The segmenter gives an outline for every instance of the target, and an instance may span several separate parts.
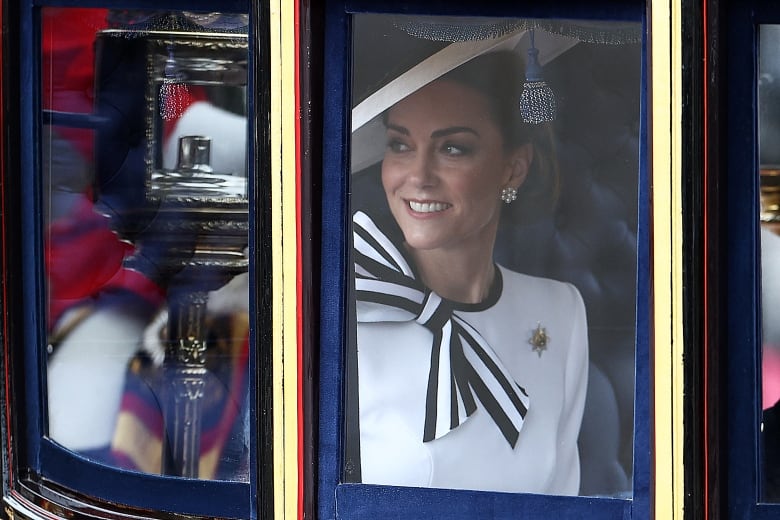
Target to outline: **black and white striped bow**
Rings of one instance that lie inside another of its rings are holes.
[[[529,405],[529,398],[523,388],[516,384],[492,349],[477,331],[453,311],[450,303],[425,287],[416,277],[404,255],[364,212],[357,211],[353,217],[357,312],[357,322],[400,322],[413,320],[429,329],[434,334],[426,399],[426,413],[423,438],[424,443],[439,438],[466,421],[477,408],[475,397],[494,421],[510,445],[514,448]]]

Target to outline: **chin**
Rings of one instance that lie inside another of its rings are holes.
[[[415,234],[410,234],[404,233],[405,241],[406,244],[409,249],[424,251],[425,250],[434,250],[443,246],[442,241],[429,236],[422,236]]]

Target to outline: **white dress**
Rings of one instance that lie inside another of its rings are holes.
[[[518,274],[499,266],[503,281],[503,288],[488,301],[474,305],[457,305],[455,313],[479,331],[517,383],[526,390],[531,402],[514,449],[507,441],[491,417],[480,405],[470,418],[440,438],[422,442],[425,417],[425,403],[433,334],[415,321],[359,323],[357,329],[361,473],[363,483],[405,486],[571,495],[578,493],[580,475],[577,442],[586,394],[588,358],[586,315],[581,296],[572,285],[547,279]],[[537,327],[545,329],[546,349],[537,352],[529,341]]]

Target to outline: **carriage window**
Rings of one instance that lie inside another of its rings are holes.
[[[45,259],[46,394],[49,420],[43,434],[64,448],[98,463],[143,473],[244,482],[249,481],[248,279],[247,38],[248,16],[235,14],[47,7],[42,9],[41,108],[44,114],[40,150]]]
[[[346,360],[345,450],[343,481],[370,484],[561,495],[632,497],[637,284],[638,191],[640,175],[641,23],[554,21],[357,14],[353,16],[350,194],[353,272],[352,320]]]
[[[763,413],[761,428],[761,496],[764,502],[780,502],[780,396],[780,302],[780,197],[780,120],[780,57],[776,51],[780,43],[780,25],[760,25],[759,30],[758,110],[760,183],[760,210],[762,314],[762,391],[761,406]]]

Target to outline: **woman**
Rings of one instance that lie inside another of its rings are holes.
[[[585,399],[588,361],[585,311],[581,297],[572,285],[512,272],[494,262],[493,253],[502,207],[512,203],[531,207],[529,199],[548,200],[542,193],[554,191],[555,179],[543,130],[520,122],[518,106],[523,66],[515,52],[501,51],[478,57],[423,87],[391,107],[385,115],[387,143],[381,170],[382,183],[392,219],[385,223],[358,210],[353,217],[356,279],[360,466],[363,483],[576,495],[580,483],[577,441]]]

